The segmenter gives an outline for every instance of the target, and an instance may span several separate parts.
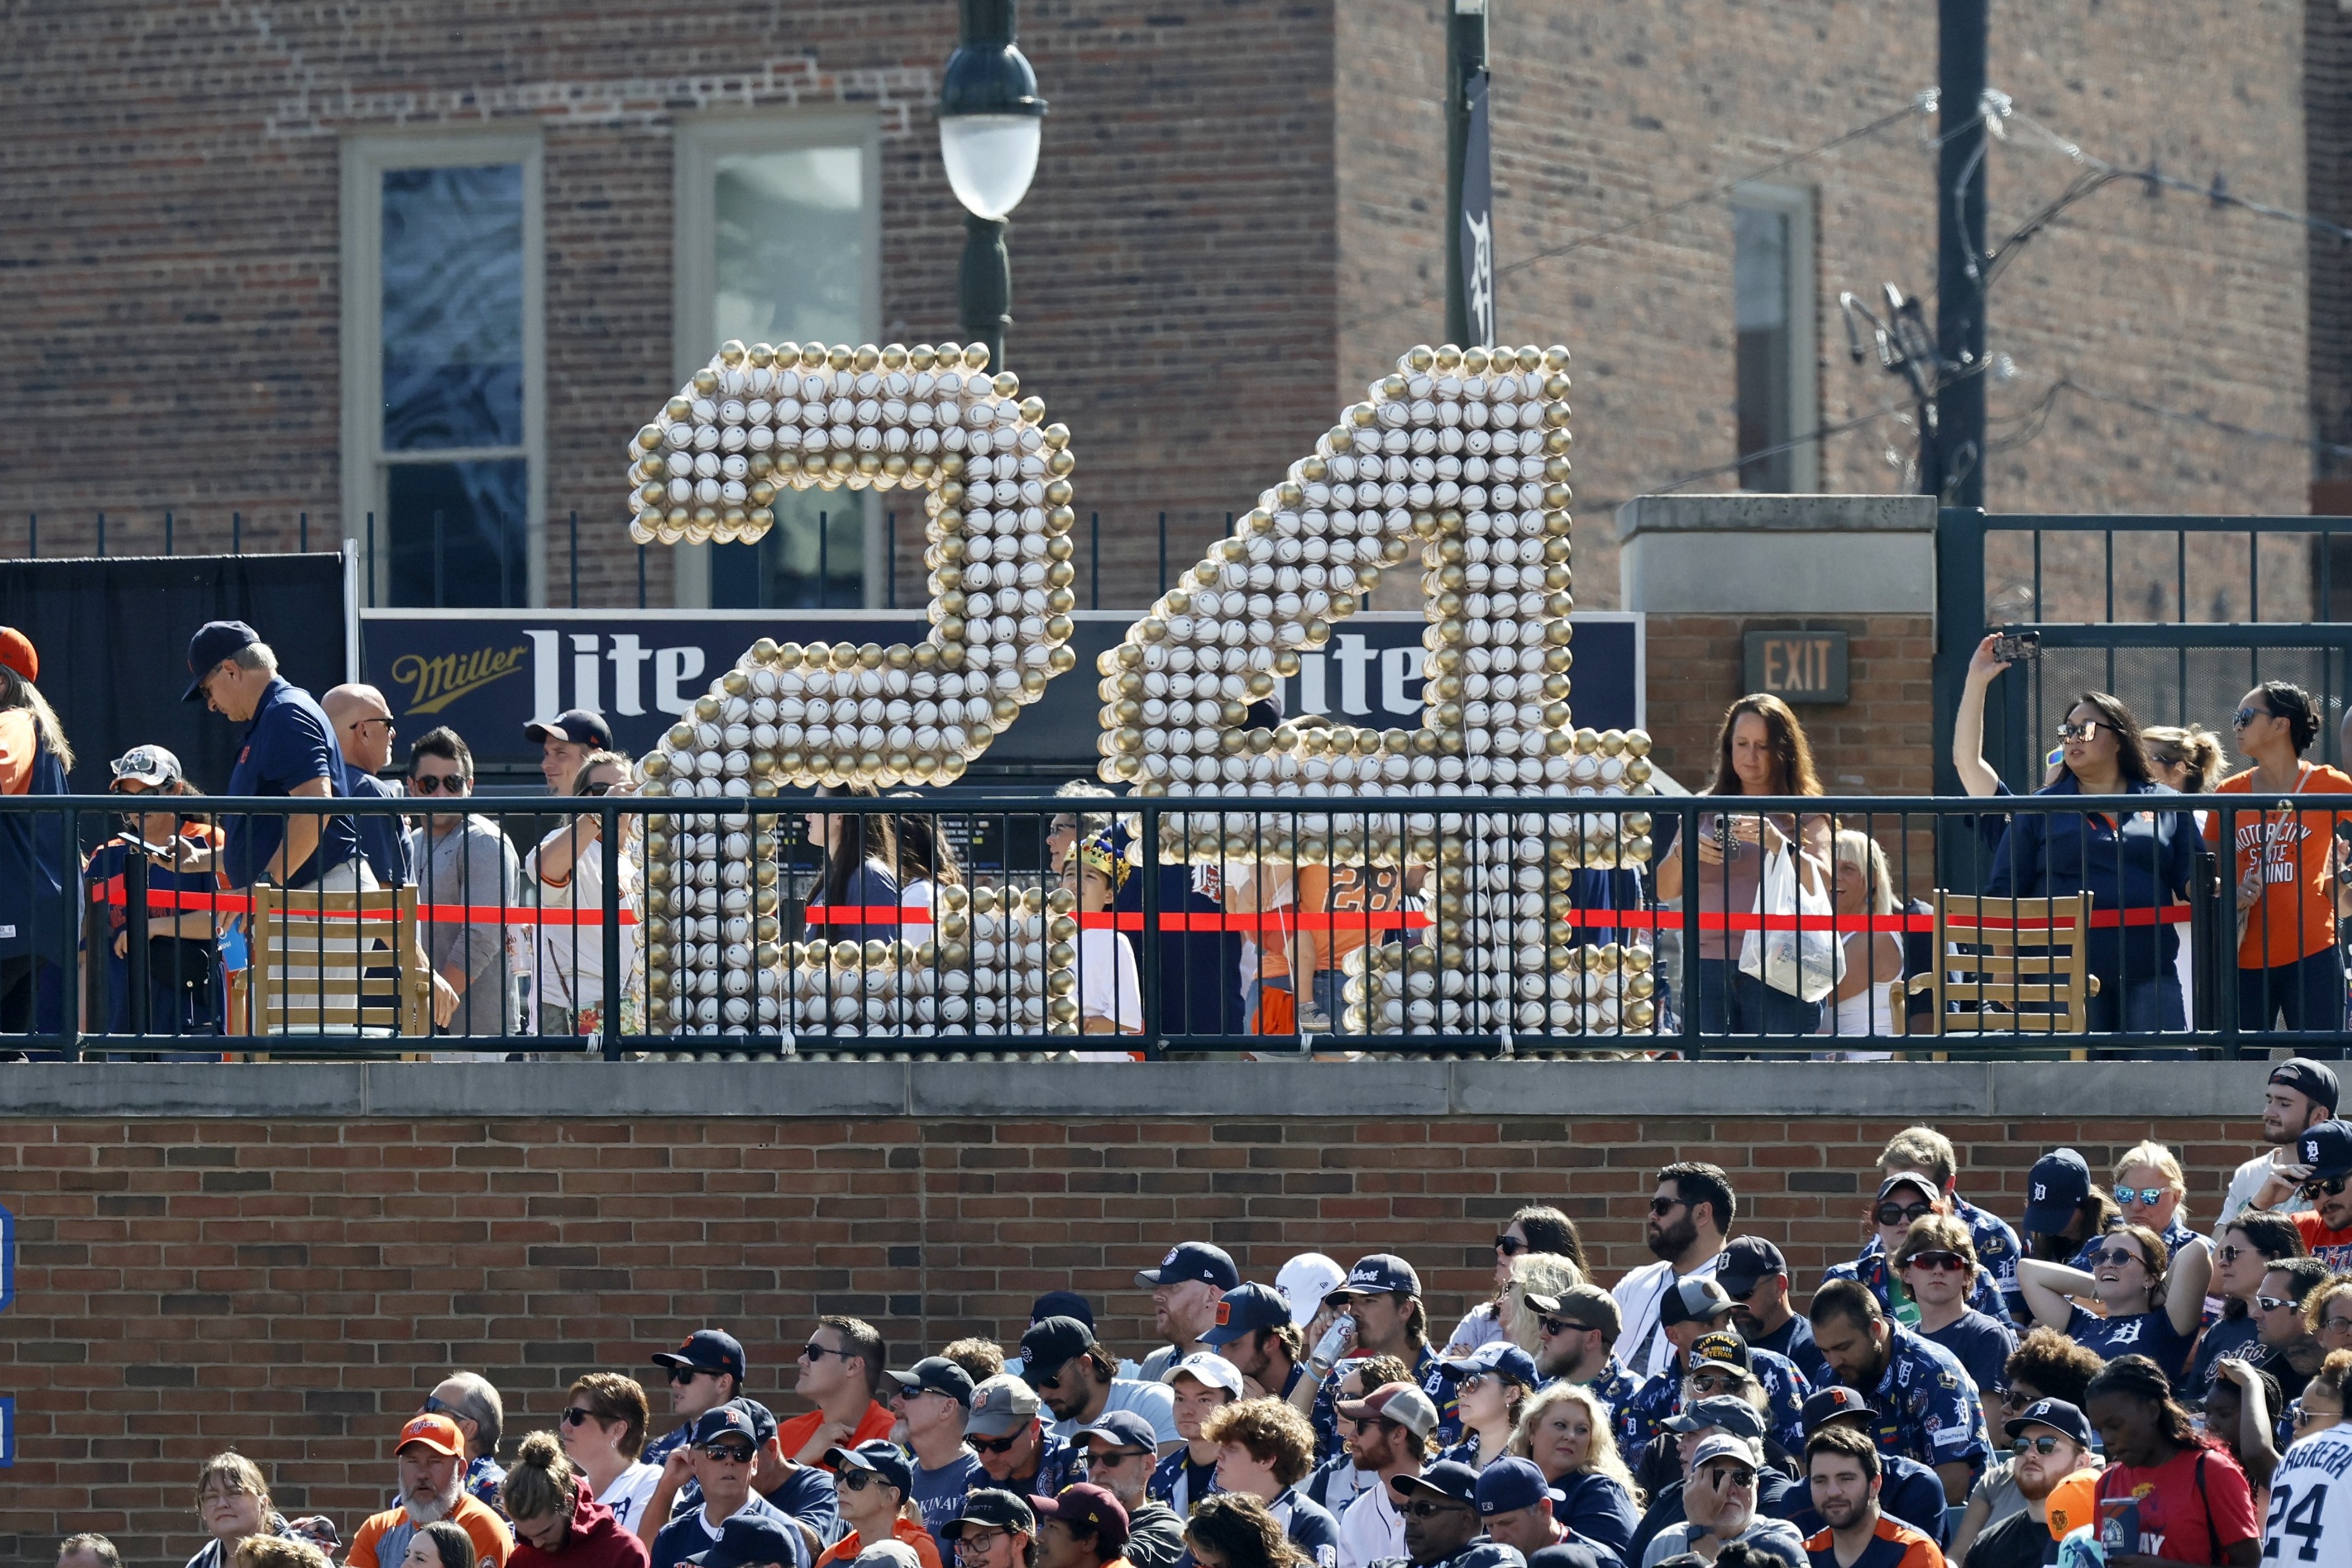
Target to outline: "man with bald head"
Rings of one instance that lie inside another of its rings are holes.
[[[398,798],[404,793],[398,782],[387,782],[377,776],[390,766],[395,724],[384,696],[373,686],[354,683],[332,687],[320,700],[343,763],[345,795],[356,798]],[[356,816],[362,853],[381,887],[404,887],[415,884],[413,858],[398,816],[378,813]]]

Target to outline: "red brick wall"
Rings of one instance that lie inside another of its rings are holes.
[[[1210,1237],[1263,1280],[1296,1250],[1402,1252],[1423,1275],[1439,1333],[1487,1286],[1493,1230],[1520,1204],[1554,1203],[1577,1218],[1604,1284],[1642,1260],[1643,1201],[1661,1162],[1697,1155],[1725,1163],[1741,1194],[1740,1226],[1785,1247],[1802,1291],[1856,1246],[1872,1163],[1898,1121],[1654,1118],[1613,1120],[1015,1121],[14,1121],[0,1149],[0,1188],[17,1219],[16,1300],[0,1321],[0,1391],[17,1399],[16,1467],[0,1489],[0,1560],[45,1563],[60,1533],[92,1528],[113,1535],[132,1564],[178,1564],[199,1544],[189,1503],[196,1464],[232,1443],[265,1465],[282,1505],[332,1514],[346,1538],[390,1487],[389,1433],[449,1367],[481,1369],[505,1392],[509,1436],[549,1425],[572,1375],[604,1366],[648,1376],[647,1353],[706,1321],[730,1324],[748,1344],[752,1394],[791,1410],[778,1386],[814,1313],[848,1310],[877,1321],[898,1358],[967,1332],[1014,1335],[1039,1291],[1072,1286],[1095,1297],[1107,1340],[1129,1354],[1149,1349],[1149,1301],[1130,1279],[1177,1238]],[[2248,1121],[2081,1119],[1945,1124],[1965,1152],[1964,1192],[2004,1215],[2019,1211],[2025,1169],[2046,1147],[2071,1142],[2100,1171],[2143,1136],[2167,1139],[2189,1164],[2194,1218],[2206,1216],[2259,1128]]]

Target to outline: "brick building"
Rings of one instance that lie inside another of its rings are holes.
[[[635,593],[615,469],[621,442],[723,334],[950,339],[961,226],[940,165],[931,105],[956,22],[948,0],[659,9],[632,5],[177,5],[105,0],[14,10],[3,26],[20,73],[1,181],[0,403],[24,437],[0,452],[0,550],[38,512],[44,553],[88,548],[102,509],[115,551],[157,549],[171,508],[180,550],[225,546],[236,512],[248,545],[358,533],[377,510],[384,595],[430,603],[430,511],[449,520],[448,599],[568,600],[568,517],[580,516],[583,603],[618,604]],[[1013,364],[1076,434],[1080,508],[1102,516],[1103,605],[1139,603],[1153,585],[1163,510],[1176,569],[1402,346],[1440,337],[1440,0],[1139,7],[1107,0],[1031,0],[1021,34],[1052,107],[1037,184],[1015,217]],[[1753,488],[1901,489],[1893,380],[1845,359],[1837,296],[1933,281],[1932,119],[1898,112],[1935,79],[1933,4],[1585,5],[1496,0],[1493,50],[1501,333],[1576,352],[1580,510],[1590,525],[1626,498],[1679,482],[1729,488],[1757,435],[1854,427],[1748,468]],[[1992,387],[1996,509],[2301,512],[2315,478],[2305,432],[2342,424],[2342,254],[2296,226],[2122,182],[2066,212],[1998,281],[1990,339],[2017,372]],[[1994,5],[1990,77],[2025,116],[2095,154],[2294,208],[2322,206],[2345,155],[2338,105],[2347,19],[2326,0],[2240,0],[2219,6]],[[755,573],[650,553],[651,602],[808,594],[820,563],[811,519]],[[1987,165],[1997,237],[2078,171],[2021,118]],[[824,562],[835,595],[882,592],[884,523],[835,509]],[[1614,543],[1603,521],[1579,537],[1584,603],[1615,603]],[[1769,166],[1736,196],[1656,209]],[[901,595],[918,582],[910,530],[898,535]],[[1815,156],[1811,150],[1891,113],[1892,124]]]

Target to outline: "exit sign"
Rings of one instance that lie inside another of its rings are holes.
[[[1843,631],[1751,631],[1745,634],[1744,689],[1775,695],[1791,704],[1843,704],[1849,700],[1848,637]]]

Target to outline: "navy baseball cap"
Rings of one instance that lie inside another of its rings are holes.
[[[1091,1329],[1095,1322],[1090,1302],[1084,1295],[1074,1291],[1057,1290],[1045,1293],[1034,1302],[1029,1317],[1029,1322],[1034,1324],[1050,1317],[1066,1317],[1076,1320]]]
[[[1515,1456],[1502,1456],[1478,1472],[1475,1485],[1475,1500],[1478,1513],[1484,1518],[1562,1500],[1564,1494],[1549,1488],[1540,1469],[1531,1460]]]
[[[2333,1119],[2315,1125],[2302,1133],[2296,1141],[2296,1161],[2309,1168],[2306,1179],[2329,1179],[2352,1173],[2352,1122]]]
[[[1156,1269],[1139,1271],[1134,1276],[1137,1287],[1147,1289],[1193,1280],[1203,1281],[1222,1290],[1231,1289],[1240,1283],[1238,1270],[1230,1255],[1223,1249],[1206,1242],[1186,1242],[1169,1251]]]
[[[193,679],[184,694],[184,701],[194,702],[204,698],[203,682],[220,663],[240,650],[263,640],[254,627],[240,620],[218,620],[205,623],[193,637],[187,651],[187,665]]]
[[[2087,1163],[2079,1152],[2070,1148],[2058,1148],[2036,1161],[2029,1173],[2028,1198],[2021,1227],[2028,1233],[2056,1234],[2066,1227],[2089,1193],[2091,1184]]]
[[[737,1404],[730,1402],[706,1412],[695,1424],[691,1442],[693,1446],[701,1447],[722,1436],[737,1436],[756,1446],[759,1441],[756,1424],[749,1412]]]
[[[1528,1559],[1528,1568],[1619,1568],[1620,1561],[1614,1554],[1606,1552],[1595,1543],[1581,1538],[1572,1538],[1540,1549]],[[1696,1557],[1696,1553],[1685,1553],[1685,1556]]]
[[[1023,1376],[1034,1384],[1039,1378],[1051,1376],[1075,1357],[1083,1353],[1097,1342],[1092,1327],[1073,1318],[1049,1317],[1032,1324],[1022,1339],[1020,1349],[1023,1363]]]
[[[1131,1411],[1115,1410],[1108,1412],[1096,1422],[1075,1434],[1073,1438],[1098,1437],[1115,1448],[1134,1449],[1156,1455],[1158,1438],[1150,1421]]]
[[[968,1409],[971,1405],[974,1385],[968,1373],[959,1364],[943,1357],[933,1356],[919,1360],[912,1368],[905,1371],[890,1370],[886,1375],[898,1384],[902,1392],[909,1394],[923,1392],[938,1393],[952,1398]]]
[[[1444,1359],[1440,1364],[1457,1379],[1475,1373],[1495,1373],[1531,1390],[1540,1386],[1543,1381],[1533,1357],[1509,1341],[1493,1341],[1478,1347],[1466,1356]]]
[[[1376,1254],[1364,1257],[1354,1265],[1344,1280],[1328,1294],[1341,1297],[1384,1294],[1399,1294],[1419,1298],[1423,1289],[1416,1272],[1407,1261],[1394,1255]]]
[[[739,1387],[745,1375],[745,1356],[740,1343],[732,1335],[717,1329],[701,1329],[690,1334],[675,1352],[658,1352],[652,1357],[653,1363],[674,1369],[729,1373],[737,1379]]]
[[[1066,1524],[1090,1528],[1096,1532],[1097,1553],[1107,1561],[1118,1555],[1129,1540],[1130,1524],[1129,1513],[1112,1494],[1096,1483],[1077,1482],[1066,1487],[1052,1499],[1033,1495],[1028,1501],[1036,1517],[1057,1519]]]
[[[794,1545],[782,1521],[772,1515],[737,1514],[723,1523],[718,1541],[700,1553],[682,1560],[699,1568],[741,1568],[750,1564],[789,1563],[795,1561]]]
[[[1873,1417],[1876,1413],[1860,1392],[1841,1384],[1818,1389],[1808,1397],[1801,1407],[1801,1426],[1808,1438],[1829,1420],[1852,1415]]]
[[[886,1440],[875,1439],[857,1445],[854,1447],[836,1447],[826,1450],[825,1460],[837,1470],[858,1469],[872,1473],[898,1489],[904,1497],[911,1497],[912,1472],[908,1458],[896,1445]]]
[[[610,750],[614,743],[609,724],[596,711],[582,709],[562,711],[551,720],[534,720],[526,724],[526,738],[534,742],[543,742],[550,740],[592,745],[597,749]]]
[[[1766,1435],[1762,1417],[1746,1400],[1728,1395],[1717,1395],[1698,1400],[1679,1414],[1662,1422],[1665,1429],[1685,1434],[1716,1427],[1750,1439],[1759,1439]]]
[[[2045,1398],[2034,1402],[2019,1415],[2005,1422],[2003,1429],[2006,1436],[2015,1439],[2029,1426],[2042,1426],[2062,1434],[2086,1449],[2094,1446],[2092,1429],[2084,1413],[2073,1403],[2053,1398]]]
[[[1453,1460],[1440,1460],[1424,1468],[1418,1475],[1400,1475],[1391,1479],[1390,1487],[1393,1496],[1403,1498],[1418,1492],[1475,1507],[1479,1474],[1465,1463]]]
[[[1009,1491],[992,1488],[980,1488],[966,1493],[957,1518],[943,1526],[940,1532],[948,1540],[954,1541],[967,1523],[1017,1531],[1034,1538],[1037,1532],[1035,1516],[1030,1505],[1020,1497]]]
[[[2332,1117],[2338,1108],[2339,1086],[2335,1072],[2323,1063],[2307,1058],[2297,1058],[2277,1064],[2270,1072],[2266,1083],[2294,1089],[2326,1110]]]
[[[1275,1288],[1250,1281],[1227,1289],[1217,1307],[1215,1324],[1202,1336],[1202,1342],[1217,1347],[1236,1341],[1258,1331],[1273,1330],[1294,1321],[1287,1302]]]
[[[1732,1239],[1720,1254],[1715,1277],[1727,1296],[1736,1300],[1749,1295],[1762,1279],[1788,1273],[1785,1257],[1772,1243],[1759,1237],[1743,1236]]]
[[[1687,1321],[1711,1321],[1730,1312],[1734,1304],[1723,1287],[1711,1278],[1678,1279],[1663,1293],[1659,1305],[1659,1322],[1665,1327]]]

